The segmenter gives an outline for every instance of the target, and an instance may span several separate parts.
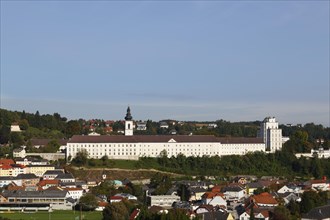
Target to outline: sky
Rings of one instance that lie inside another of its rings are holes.
[[[1,1],[1,108],[34,113],[38,110],[42,114],[52,114],[56,112],[70,119],[123,119],[129,104],[134,120],[159,120],[166,119],[208,121],[223,119],[229,121],[247,121],[262,120],[268,116],[275,116],[280,124],[313,123],[330,126],[329,80],[329,1]]]

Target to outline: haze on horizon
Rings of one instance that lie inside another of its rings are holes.
[[[330,126],[329,87],[329,1],[269,1],[265,2],[257,1],[123,1],[68,1],[1,1],[1,108],[34,113],[38,110],[42,114],[51,114],[56,112],[70,119],[123,119],[127,106],[131,106],[133,118],[137,120],[156,120],[167,119],[205,121],[214,121],[220,119],[231,121],[249,121],[262,120],[268,116],[275,116],[280,123],[304,124],[310,122]]]

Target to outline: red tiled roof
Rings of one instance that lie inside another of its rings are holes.
[[[253,195],[252,198],[254,199],[255,203],[260,204],[278,204],[278,203],[272,196],[272,195],[266,192],[265,192],[263,193],[262,193],[258,195]]]
[[[129,220],[133,220],[137,218],[140,212],[140,210],[139,209],[135,209],[131,214],[129,218]]]
[[[215,192],[207,192],[203,194],[203,197],[206,198],[213,198],[217,196],[225,197],[224,196],[224,194],[223,193]]]
[[[103,207],[107,206],[109,203],[108,202],[104,202],[102,201],[98,203],[98,206]]]
[[[10,159],[0,159],[0,165],[6,165],[15,164],[14,160]]]
[[[174,135],[176,136],[168,135],[137,135],[131,136],[117,135],[111,136],[107,135],[95,136],[79,135],[75,135],[67,142],[70,143],[141,143],[148,142],[146,143],[168,142],[172,139],[173,139],[177,142],[185,143],[186,142],[219,142],[217,138],[215,136],[207,135],[191,135],[193,136],[185,135]]]
[[[319,184],[326,183],[326,180],[321,179],[319,180],[310,180],[310,183],[313,184]]]

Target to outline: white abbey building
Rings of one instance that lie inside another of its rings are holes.
[[[67,157],[74,158],[79,151],[86,150],[90,158],[101,158],[105,155],[110,159],[121,159],[136,160],[140,157],[158,157],[165,149],[168,157],[175,156],[181,153],[186,156],[201,156],[206,155],[210,156],[239,155],[243,155],[249,152],[261,151],[264,152],[274,152],[281,149],[282,145],[282,133],[278,126],[278,122],[273,118],[266,118],[261,126],[261,130],[257,138],[224,138],[207,135],[133,135],[133,122],[129,106],[125,119],[125,135],[116,135],[112,136],[106,135],[95,136],[81,135],[75,135],[67,142]]]

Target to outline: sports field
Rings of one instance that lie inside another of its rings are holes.
[[[9,213],[3,212],[0,213],[0,216],[6,218],[13,220],[80,220],[80,212],[78,211],[54,211],[50,213],[42,211],[38,211],[40,212],[27,213],[17,212],[13,212]],[[101,220],[102,218],[102,212],[94,211],[92,212],[82,212],[82,219],[85,220]]]

